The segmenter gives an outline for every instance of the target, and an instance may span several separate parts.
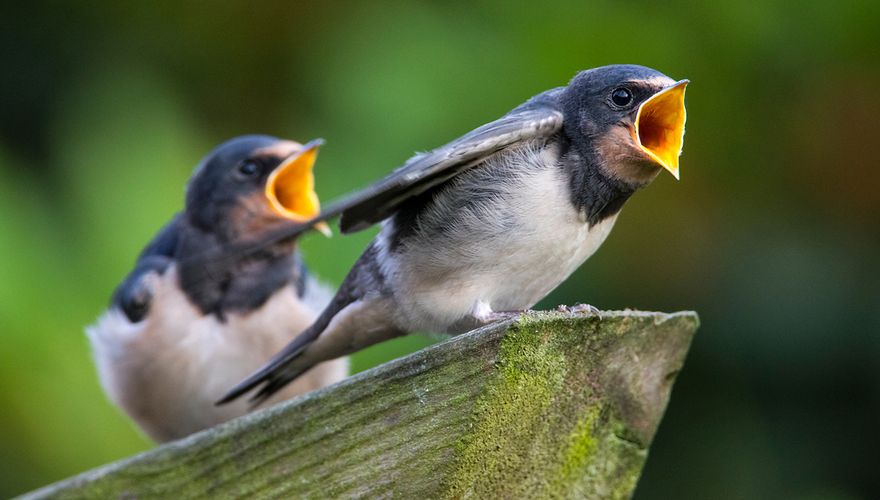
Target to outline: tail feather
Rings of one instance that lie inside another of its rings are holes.
[[[331,301],[315,322],[292,341],[263,367],[234,387],[215,404],[220,405],[233,401],[248,392],[262,385],[251,400],[256,406],[266,400],[296,378],[324,359],[309,359],[311,364],[303,362],[293,365],[312,344],[323,334],[337,314],[350,305],[362,299],[365,290],[375,290],[383,280],[376,259],[377,249],[371,244],[358,260],[341,285]],[[387,339],[401,334],[397,329],[391,328],[383,323],[382,327],[387,327]],[[342,355],[347,354],[342,348],[337,354]]]
[[[284,387],[289,383],[310,369],[310,366],[305,368],[290,370],[284,370],[274,373],[265,379],[265,383],[254,396],[249,399],[252,408],[260,405],[273,395]]]
[[[276,393],[293,380],[312,367],[311,365],[300,367],[291,366],[321,334],[327,327],[336,314],[351,302],[351,298],[338,293],[315,322],[293,340],[281,351],[271,359],[268,363],[227,392],[215,405],[222,405],[230,402],[261,385],[263,385],[251,400],[255,407]]]
[[[265,384],[251,400],[255,406],[261,403],[306,370],[298,370],[292,375],[284,375],[289,365],[299,357],[317,336],[317,334],[311,335],[312,326],[299,336],[269,362],[230,390],[219,400],[214,404],[218,406],[231,402],[261,385]],[[285,382],[279,384],[281,380]]]

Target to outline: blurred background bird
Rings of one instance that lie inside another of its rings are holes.
[[[876,452],[880,445],[880,316],[880,198],[875,129],[880,110],[880,2],[865,0],[839,2],[767,0],[760,2],[596,2],[545,0],[540,5],[494,0],[463,2],[321,1],[201,2],[55,2],[0,2],[0,383],[0,497],[9,497],[154,446],[102,394],[82,329],[94,320],[144,244],[181,208],[181,189],[200,157],[223,140],[250,129],[290,137],[326,136],[333,146],[321,150],[316,189],[322,200],[335,199],[384,175],[406,155],[460,135],[511,110],[511,105],[567,80],[579,69],[629,61],[691,78],[685,166],[680,183],[665,174],[628,202],[613,234],[587,263],[535,308],[587,301],[602,309],[698,310],[702,322],[636,490],[635,500],[689,497],[733,500],[749,498],[872,499],[880,489]],[[377,232],[374,228],[339,239],[306,234],[296,245],[314,274],[337,286]],[[356,373],[436,341],[410,334],[352,354],[351,371]]]
[[[331,293],[309,274],[291,239],[245,253],[233,249],[288,221],[306,221],[320,210],[312,171],[319,142],[303,145],[266,136],[242,136],[223,143],[201,161],[187,187],[185,209],[168,223],[141,253],[133,270],[116,290],[110,308],[88,331],[102,384],[108,394],[149,436],[158,441],[175,439],[246,413],[250,408],[243,403],[217,407],[212,404],[233,383],[256,368],[288,341],[292,333],[306,328],[326,304]],[[339,381],[347,375],[347,359],[341,358],[319,365],[270,400],[276,402]]]

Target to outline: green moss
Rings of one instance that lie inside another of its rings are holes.
[[[553,342],[549,342],[544,329],[537,328],[534,322],[524,321],[512,327],[502,342],[497,363],[498,374],[486,387],[483,396],[475,403],[473,431],[458,443],[458,461],[448,479],[447,497],[458,497],[472,494],[479,497],[509,491],[509,487],[520,482],[513,479],[518,472],[528,467],[529,450],[531,439],[547,408],[562,386],[567,372],[566,357]]]
[[[602,371],[606,345],[617,341],[621,328],[603,328],[598,317],[563,318],[540,314],[526,317],[510,328],[500,346],[496,373],[474,405],[472,430],[458,442],[456,460],[445,482],[445,497],[450,498],[473,497],[569,497],[627,498],[631,495],[645,458],[644,453],[618,437],[618,433],[625,432],[625,426],[616,416],[602,394],[594,391],[598,371]]]
[[[553,484],[560,487],[566,484],[570,484],[576,480],[578,476],[582,475],[592,455],[596,452],[599,443],[594,433],[594,429],[599,419],[600,407],[596,406],[577,422],[569,437],[567,447],[563,449],[559,469],[553,480]]]

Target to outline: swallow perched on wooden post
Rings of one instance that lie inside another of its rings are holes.
[[[269,232],[283,222],[305,222],[320,213],[312,170],[320,140],[303,145],[266,136],[240,136],[219,146],[201,161],[187,187],[185,209],[174,217],[141,253],[133,270],[115,291],[109,309],[88,331],[102,384],[112,401],[122,408],[152,439],[163,441],[178,438],[248,412],[250,407],[243,403],[220,408],[213,403],[230,385],[253,371],[289,341],[291,328],[302,330],[311,324],[333,295],[308,273],[292,239],[261,247],[257,252],[242,253],[228,250]],[[334,383],[347,375],[347,359],[338,359],[320,364],[274,398],[278,401]]]
[[[357,231],[384,220],[379,234],[366,249],[320,317],[262,368],[232,389],[218,404],[229,402],[259,386],[254,401],[269,397],[317,363],[345,355],[375,343],[415,331],[459,333],[517,311],[530,308],[560,284],[594,252],[606,238],[626,200],[665,169],[678,179],[685,120],[684,94],[687,80],[675,81],[653,69],[632,65],[612,65],[580,72],[566,86],[543,92],[499,119],[478,128],[440,148],[416,156],[382,180],[335,205],[307,223],[284,228],[265,238],[267,243],[300,234],[316,222],[340,215],[341,232]]]

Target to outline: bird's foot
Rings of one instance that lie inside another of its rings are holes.
[[[601,312],[599,309],[589,304],[578,303],[572,306],[561,305],[557,307],[557,311],[561,312],[570,313],[593,315],[597,315]]]

